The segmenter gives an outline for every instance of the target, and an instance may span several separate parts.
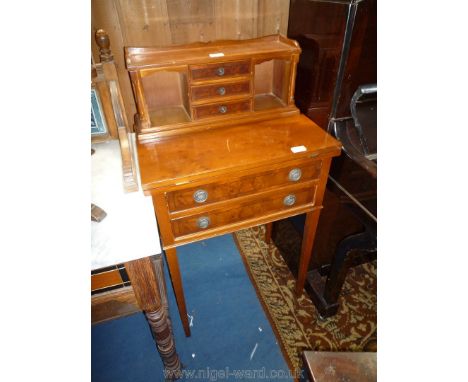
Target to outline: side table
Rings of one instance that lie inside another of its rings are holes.
[[[92,157],[92,202],[102,208],[108,215],[100,222],[91,222],[92,246],[91,252],[92,286],[92,296],[93,308],[97,306],[97,301],[110,301],[115,304],[110,295],[119,293],[124,290],[134,293],[126,293],[126,307],[134,304],[143,311],[149,324],[165,369],[166,378],[175,379],[181,374],[181,364],[175,346],[167,301],[160,242],[157,233],[157,223],[154,216],[151,198],[145,197],[141,191],[124,193],[122,181],[122,165],[119,141],[109,141],[91,145],[96,152]],[[130,141],[134,142],[134,137],[130,134]]]

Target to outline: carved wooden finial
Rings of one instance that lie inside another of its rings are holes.
[[[95,36],[95,40],[100,50],[100,58],[101,62],[108,62],[113,60],[113,56],[111,51],[110,48],[110,42],[108,34],[102,29],[100,29],[96,31]]]

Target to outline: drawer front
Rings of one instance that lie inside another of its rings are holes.
[[[247,96],[250,95],[250,81],[242,81],[244,82],[232,83],[226,83],[211,85],[193,86],[191,89],[192,100],[196,101],[205,99],[243,95]]]
[[[253,201],[241,203],[222,208],[178,219],[171,220],[172,229],[175,237],[178,237],[211,229],[267,215],[275,212],[279,212],[303,205],[314,203],[317,184],[311,184],[307,188],[291,191],[284,190],[273,195],[261,195]]]
[[[291,164],[278,169],[247,175],[236,179],[232,179],[210,183],[198,186],[170,192],[166,193],[167,203],[171,212],[188,209],[206,204],[223,201],[250,194],[267,191],[273,187],[318,179],[322,165],[322,160],[309,160],[303,162]]]
[[[246,75],[250,74],[250,61],[238,61],[236,62],[229,62],[213,64],[199,65],[191,65],[190,68],[191,73],[191,77],[193,81],[212,79],[219,79],[236,76]]]
[[[201,119],[211,117],[227,115],[251,111],[251,104],[250,100],[245,100],[243,101],[224,103],[219,103],[202,106],[193,107],[193,119]]]

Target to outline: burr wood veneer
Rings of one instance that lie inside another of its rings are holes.
[[[300,214],[307,212],[307,216],[296,291],[302,291],[304,284],[331,159],[340,153],[341,144],[300,113],[293,102],[295,69],[300,49],[296,42],[279,35],[244,41],[222,41],[164,48],[126,48],[126,60],[138,107],[135,127],[138,132],[138,149],[141,183],[146,194],[151,195],[185,333],[190,335],[182,284],[176,252],[177,246]]]

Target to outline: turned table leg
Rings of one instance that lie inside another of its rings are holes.
[[[183,326],[185,334],[188,338],[191,335],[188,318],[185,300],[183,289],[182,282],[176,250],[175,248],[171,248],[165,250],[169,271],[175,295],[178,307],[179,313]]]
[[[302,293],[305,283],[307,276],[308,267],[310,262],[312,251],[313,244],[318,223],[320,212],[320,208],[315,210],[307,213],[306,218],[303,237],[299,264],[298,277],[296,285],[296,295]]]
[[[154,264],[149,257],[124,263],[125,267],[131,282],[135,297],[140,307],[144,312],[149,324],[165,369],[165,375],[167,379],[175,379],[181,376],[181,365],[180,360],[176,351],[170,319],[168,313],[167,299],[165,293],[165,285],[163,275],[163,265],[161,255],[158,255]]]

